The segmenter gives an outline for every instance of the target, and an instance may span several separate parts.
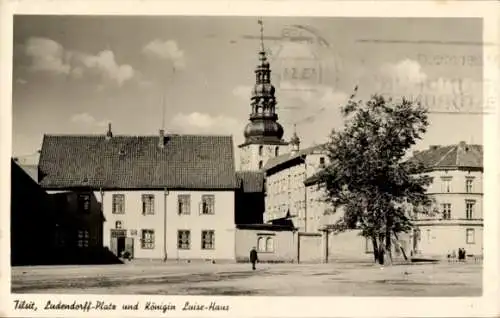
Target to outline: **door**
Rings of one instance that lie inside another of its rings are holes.
[[[134,254],[134,239],[131,237],[126,237],[125,240],[125,252],[126,250],[129,254],[131,259],[133,258]]]
[[[110,248],[111,252],[117,256],[119,256],[118,251],[118,243],[117,245],[118,238],[116,237],[112,237],[110,243]]]
[[[111,229],[110,232],[110,249],[115,255],[119,257],[121,256],[121,252],[125,249],[125,238],[126,234],[125,230],[121,230]]]
[[[117,240],[117,254],[120,258],[122,256],[124,251],[125,251],[125,237],[118,237]]]

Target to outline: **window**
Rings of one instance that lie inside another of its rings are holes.
[[[266,252],[274,252],[274,242],[272,237],[268,237],[266,240]]]
[[[190,213],[190,195],[178,195],[178,214],[181,215],[189,215]]]
[[[142,214],[145,215],[154,215],[154,195],[149,194],[145,194],[143,195],[142,196]]]
[[[117,229],[121,229],[122,227],[122,222],[120,221],[116,221],[115,224],[115,228]]]
[[[214,195],[203,195],[202,198],[202,209],[201,213],[204,214],[215,214],[214,207],[214,203],[215,199]]]
[[[258,164],[258,168],[261,169],[263,168],[263,162],[261,159]]]
[[[144,249],[154,249],[154,230],[148,229],[144,229],[141,233],[141,248]]]
[[[183,249],[185,250],[190,249],[190,231],[188,230],[179,230],[178,233],[178,249]]]
[[[466,244],[475,244],[475,230],[473,229],[466,229]]]
[[[325,164],[325,158],[324,157],[320,157],[319,162],[319,163],[322,168]]]
[[[214,249],[214,240],[215,242],[214,231],[212,230],[203,230],[202,233],[201,239],[202,239],[201,245],[202,249]]]
[[[450,193],[451,191],[451,184],[452,178],[450,177],[443,177],[441,178],[443,183],[442,184],[442,192],[446,193]]]
[[[473,219],[474,217],[474,209],[475,201],[469,200],[467,200],[466,203],[466,219]]]
[[[257,241],[257,245],[259,253],[260,252],[265,252],[265,247],[266,249],[265,242],[265,238],[263,237],[259,237]]]
[[[426,230],[427,241],[430,241],[431,239],[431,230],[429,229]]]
[[[274,242],[273,237],[272,237],[268,235],[261,235],[263,236],[259,236],[257,240],[257,247],[259,252],[270,253],[274,252]]]
[[[259,146],[258,152],[259,156],[262,156],[263,154],[263,146],[261,146],[263,145]]]
[[[88,247],[89,243],[89,231],[87,230],[78,230],[77,245],[80,248],[84,248]]]
[[[79,194],[78,197],[78,208],[80,213],[89,213],[90,209],[90,195],[88,194]]]
[[[125,195],[123,194],[113,194],[112,199],[112,213],[115,214],[124,214],[125,212],[124,206],[125,200]]]
[[[451,204],[447,203],[443,204],[442,205],[442,218],[445,220],[449,220],[451,217]]]
[[[471,178],[467,178],[466,181],[466,185],[465,183],[466,189],[466,193],[472,193],[473,191],[473,179]]]
[[[276,147],[275,150],[275,156],[279,156],[279,147]]]

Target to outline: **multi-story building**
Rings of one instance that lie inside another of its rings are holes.
[[[470,145],[462,142],[456,145],[440,146],[432,146],[428,149],[414,153],[413,160],[423,163],[427,169],[427,174],[433,179],[428,189],[429,194],[435,201],[435,209],[438,212],[430,215],[414,214],[417,229],[413,234],[413,249],[416,254],[443,256],[455,252],[460,248],[464,248],[468,254],[482,255],[483,249],[483,149],[481,145]]]
[[[228,136],[168,135],[161,131],[159,136],[112,136],[111,127],[106,135],[80,136],[68,135],[60,136],[48,135],[44,136],[39,165],[39,184],[50,193],[68,190],[73,190],[78,196],[77,202],[80,213],[86,213],[94,205],[100,208],[104,217],[102,229],[93,230],[87,228],[77,229],[83,240],[91,240],[95,237],[102,237],[102,244],[118,256],[127,251],[135,258],[164,259],[235,259],[235,219],[235,191],[238,186],[235,171],[232,138]],[[96,203],[91,202],[92,197],[98,198]]]
[[[418,161],[426,167],[426,173],[433,179],[427,190],[428,194],[435,200],[430,214],[412,214],[415,230],[407,235],[401,234],[399,244],[404,249],[408,255],[419,255],[433,257],[444,257],[455,252],[460,248],[464,248],[469,255],[482,255],[483,247],[483,220],[482,207],[483,191],[482,187],[483,169],[483,161],[482,145],[468,145],[461,141],[458,145],[440,146],[432,146],[428,149],[421,151],[416,151],[410,161]],[[372,247],[370,242],[358,236],[360,230],[351,230],[336,236],[328,235],[328,231],[324,231],[326,240],[327,252],[331,257],[354,256],[372,252]],[[318,215],[322,215],[322,223],[326,230],[342,216],[342,209],[333,214],[332,206],[324,201],[325,191],[320,187],[318,176],[314,176],[305,181],[308,195],[311,200],[307,206],[309,212]]]
[[[305,180],[315,174],[324,167],[328,159],[324,149],[322,145],[315,146],[304,149],[299,148],[300,141],[295,133],[290,142],[291,148],[290,152],[270,159],[266,164],[264,168],[265,174],[266,195],[265,200],[266,211],[264,217],[265,223],[282,223],[290,222],[302,232],[318,232],[321,226],[321,215],[318,215],[313,212],[308,210],[308,202],[314,199],[309,197],[304,184]]]

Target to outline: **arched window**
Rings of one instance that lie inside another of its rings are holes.
[[[259,156],[262,156],[263,152],[263,146],[261,145],[260,144],[258,152]]]
[[[266,245],[265,245],[266,243],[264,238],[263,237],[259,237],[257,242],[258,250],[258,251],[262,251],[261,252],[265,251]]]
[[[266,251],[269,252],[273,252],[274,250],[274,244],[273,239],[272,237],[268,237],[266,240]]]
[[[259,169],[262,169],[263,165],[262,159],[260,162],[259,160]]]
[[[275,150],[275,156],[278,156],[279,154],[279,147],[276,147]]]

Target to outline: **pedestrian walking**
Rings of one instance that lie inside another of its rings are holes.
[[[258,257],[257,252],[255,247],[253,247],[250,252],[250,261],[252,264],[252,270],[255,270],[256,268],[256,262],[258,261]]]

